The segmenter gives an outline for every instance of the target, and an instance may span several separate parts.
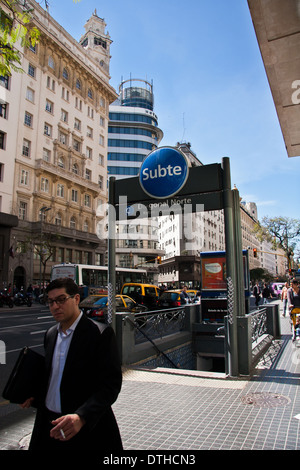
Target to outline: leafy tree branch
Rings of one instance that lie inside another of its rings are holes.
[[[270,242],[274,250],[275,250],[279,247],[285,252],[289,267],[291,267],[291,261],[293,257],[295,248],[300,236],[300,220],[286,217],[275,217],[271,218],[267,217],[263,217],[261,223],[256,224],[254,231],[260,241],[266,240]]]

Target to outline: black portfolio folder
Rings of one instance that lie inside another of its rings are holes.
[[[20,404],[25,402],[25,400],[32,397],[36,397],[43,378],[44,357],[40,354],[25,346],[20,353],[16,363],[11,373],[2,395],[4,399],[8,400],[12,403]]]

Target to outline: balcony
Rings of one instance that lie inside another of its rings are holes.
[[[58,177],[74,184],[81,186],[85,189],[92,191],[94,196],[96,196],[100,193],[100,189],[98,183],[94,183],[82,176],[55,165],[42,159],[38,159],[36,162],[35,169],[37,170],[44,171],[49,173],[53,176]]]
[[[61,225],[51,224],[43,221],[43,232],[56,236],[61,240],[62,238],[66,239],[70,239],[77,243],[84,244],[89,244],[95,248],[101,243],[103,243],[103,241],[99,239],[97,235],[93,233],[82,231],[76,229],[72,229]],[[41,229],[41,222],[32,222],[31,228],[33,233],[40,233]]]

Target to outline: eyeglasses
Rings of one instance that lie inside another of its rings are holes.
[[[47,299],[47,303],[49,307],[53,306],[54,302],[59,306],[59,305],[63,305],[68,299],[76,297],[74,296],[76,295],[72,295],[70,296],[60,296],[55,299]]]

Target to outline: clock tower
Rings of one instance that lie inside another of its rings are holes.
[[[81,45],[98,64],[102,71],[109,77],[110,50],[110,46],[112,42],[108,32],[105,32],[106,24],[103,18],[98,17],[96,9],[92,15],[89,19],[84,26],[86,32],[79,41]]]

